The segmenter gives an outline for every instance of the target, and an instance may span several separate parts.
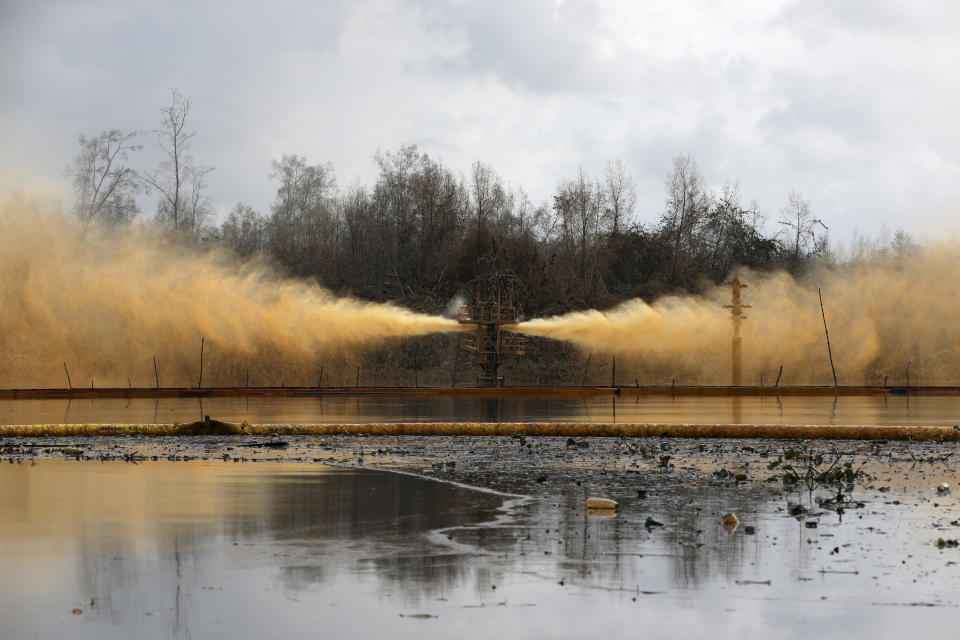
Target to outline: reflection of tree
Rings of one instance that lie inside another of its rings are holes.
[[[114,491],[112,504],[77,496],[76,513],[59,515],[83,521],[106,509],[128,514],[125,522],[93,527],[71,522],[77,540],[79,592],[96,599],[98,612],[113,624],[129,624],[149,611],[173,616],[168,620],[170,637],[190,638],[189,621],[192,611],[183,608],[201,588],[205,566],[229,566],[251,552],[278,565],[281,587],[296,593],[361,572],[372,573],[382,589],[414,600],[439,594],[465,583],[473,575],[478,585],[485,580],[462,554],[455,554],[431,541],[426,534],[437,529],[489,520],[501,501],[499,497],[419,478],[379,471],[316,468],[291,473],[291,465],[245,466],[241,472],[233,465],[208,465],[198,474],[195,465],[152,463],[133,468],[120,462],[89,468],[140,471],[135,474],[101,478],[109,486],[126,483],[123,490]],[[279,542],[287,559],[277,560],[272,549]],[[88,486],[102,498],[110,488]]]
[[[719,523],[724,512],[734,512],[742,515],[757,512],[756,495],[747,496],[728,487],[724,490],[711,491],[707,488],[681,488],[672,500],[671,513],[677,524],[664,531],[663,535],[668,544],[679,551],[672,564],[673,579],[676,584],[687,587],[696,587],[706,579],[719,576],[731,579],[740,575],[743,568],[743,536],[730,534]]]
[[[40,486],[45,465],[11,495],[31,496],[5,505],[14,521],[54,522],[46,530],[74,542],[77,599],[95,598],[100,621],[120,626],[136,625],[148,611],[160,615],[166,636],[188,638],[207,611],[203,589],[223,584],[225,576],[251,589],[279,586],[289,597],[311,592],[346,593],[358,586],[406,605],[420,605],[436,598],[488,601],[507,597],[506,592],[492,587],[524,573],[583,587],[624,591],[660,589],[706,590],[713,583],[754,576],[759,571],[803,570],[810,556],[803,526],[788,517],[764,519],[771,545],[737,532],[730,536],[719,524],[720,514],[734,510],[745,524],[757,523],[756,514],[772,514],[787,496],[760,483],[735,487],[729,479],[690,487],[682,474],[659,470],[633,476],[616,467],[605,472],[575,472],[577,481],[555,483],[542,498],[524,506],[515,527],[457,527],[488,519],[501,500],[495,496],[404,475],[383,472],[282,464],[147,464],[141,465],[72,463],[58,485]],[[585,516],[582,503],[588,495],[610,495],[621,500],[626,508],[614,518]],[[449,527],[454,541],[486,551],[482,556],[436,545],[427,533]],[[501,463],[486,471],[485,485],[495,476],[517,479],[524,474]],[[646,529],[644,522],[648,514],[666,522],[667,527]],[[543,467],[551,468],[550,454],[538,450]],[[638,485],[649,489],[649,497],[636,499]],[[571,453],[562,449],[557,458],[570,465]],[[98,483],[89,482],[88,470],[100,470]],[[254,571],[229,572],[237,565]],[[550,470],[552,484],[562,471]],[[518,446],[504,438],[503,447]]]
[[[460,554],[449,554],[437,555],[437,547],[423,543],[409,550],[409,554],[370,558],[359,563],[360,568],[375,572],[382,591],[397,595],[406,602],[413,604],[422,600],[444,596],[455,588],[469,582],[472,575],[474,588],[478,592],[490,592],[488,568],[472,566],[467,556]]]
[[[150,552],[160,550],[153,544],[155,540],[129,540],[119,539],[95,530],[85,531],[78,542],[77,577],[79,595],[94,602],[88,606],[111,624],[117,626],[136,625],[147,614],[171,612],[172,618],[164,620],[170,638],[191,638],[190,623],[193,612],[190,606],[192,592],[200,587],[195,582],[196,566],[200,558],[195,547],[199,541],[193,528],[164,528],[172,537],[164,542],[162,556],[157,558],[148,557]],[[147,548],[138,550],[141,544]]]
[[[624,590],[643,589],[655,582],[657,587],[696,589],[713,580],[729,581],[753,574],[756,567],[778,564],[760,556],[781,554],[785,551],[775,546],[756,544],[757,538],[744,535],[742,531],[728,533],[719,523],[724,512],[738,513],[744,523],[757,524],[756,514],[774,512],[784,497],[764,487],[703,486],[689,487],[667,476],[659,480],[647,477],[647,486],[656,487],[642,504],[612,517],[586,516],[582,506],[588,491],[583,487],[571,485],[557,498],[537,502],[524,521],[530,525],[523,530],[528,539],[518,538],[518,547],[539,560],[539,571],[556,578],[567,578],[602,589]],[[666,522],[667,526],[647,529],[643,523],[649,513]],[[611,486],[607,495],[615,495],[624,488]],[[544,557],[544,550],[552,554]]]
[[[592,575],[600,575],[606,586],[622,585],[623,579],[623,567],[620,559],[624,549],[624,544],[634,536],[627,530],[629,526],[623,518],[587,515],[582,506],[588,496],[585,490],[567,491],[563,500],[561,513],[565,515],[555,532],[559,538],[563,545],[551,540],[550,548],[563,553],[559,555],[558,568],[564,575],[575,576],[584,581]]]

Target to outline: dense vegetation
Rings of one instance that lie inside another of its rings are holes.
[[[605,308],[634,297],[649,299],[671,292],[695,292],[725,279],[736,265],[801,273],[811,261],[827,254],[826,227],[799,193],[790,193],[772,221],[754,203],[746,204],[736,181],[712,190],[690,156],[676,156],[666,174],[664,203],[637,203],[634,185],[622,162],[611,160],[602,176],[591,176],[581,170],[574,176],[559,180],[551,201],[535,204],[520,187],[512,187],[488,165],[476,161],[464,177],[411,144],[375,156],[380,171],[373,184],[339,188],[331,165],[315,164],[296,154],[273,160],[270,178],[276,182],[276,197],[269,211],[259,211],[238,202],[218,225],[204,192],[213,167],[197,164],[190,154],[189,99],[175,92],[155,137],[167,159],[153,170],[133,169],[138,136],[117,131],[80,139],[81,150],[70,169],[76,188],[76,215],[84,225],[123,224],[138,215],[138,200],[155,198],[154,220],[182,242],[223,246],[243,257],[262,255],[291,276],[313,278],[335,292],[378,301],[389,300],[424,312],[441,313],[457,295],[468,295],[470,281],[491,271],[509,270],[518,277],[518,296],[529,318],[585,308]],[[447,337],[435,337],[370,353],[377,366],[416,370],[449,367],[450,351],[442,346]],[[557,363],[580,357],[561,345],[543,345],[531,360],[541,382],[570,379],[573,367]],[[639,222],[638,205],[646,210],[644,217],[655,222]]]
[[[335,291],[375,300],[391,300],[422,310],[442,309],[472,278],[492,270],[511,270],[523,286],[520,297],[530,315],[561,312],[574,308],[607,306],[631,297],[651,298],[670,291],[693,291],[724,278],[735,265],[801,270],[808,258],[824,251],[822,225],[799,194],[790,193],[773,235],[765,232],[767,220],[756,203],[744,204],[739,185],[729,181],[718,192],[710,189],[692,157],[678,156],[666,176],[665,204],[642,203],[659,217],[650,225],[638,222],[635,187],[622,162],[611,160],[602,176],[577,175],[559,180],[550,202],[533,203],[521,187],[510,188],[491,166],[476,161],[464,177],[411,144],[375,156],[380,171],[374,184],[338,188],[333,167],[290,154],[273,161],[270,176],[278,187],[270,211],[261,212],[238,202],[218,226],[204,191],[213,167],[197,163],[190,154],[189,99],[175,92],[155,137],[167,159],[153,170],[132,168],[133,155],[140,150],[136,134],[113,131],[80,140],[81,150],[69,169],[76,187],[75,212],[83,224],[125,223],[140,213],[137,200],[155,199],[154,220],[187,242],[219,243],[244,257],[262,253],[291,275],[314,278]]]

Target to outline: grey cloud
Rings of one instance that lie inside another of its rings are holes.
[[[115,0],[4,3],[0,16],[0,70],[2,74],[0,171],[17,166],[57,177],[75,151],[75,136],[112,128],[153,129],[174,85],[193,97],[194,154],[200,162],[216,165],[209,191],[222,211],[241,199],[265,210],[274,192],[267,178],[271,158],[298,152],[314,162],[333,161],[341,185],[373,178],[372,152],[414,142],[462,174],[480,157],[540,202],[579,166],[599,176],[607,159],[621,157],[640,184],[639,212],[648,219],[663,208],[663,177],[674,154],[692,153],[711,182],[739,177],[745,194],[773,214],[794,187],[810,196],[835,229],[868,228],[874,219],[894,220],[911,201],[931,217],[960,204],[955,185],[960,164],[953,106],[960,109],[960,45],[949,37],[958,27],[954,2],[933,2],[921,9],[905,2],[789,2],[770,24],[723,22],[737,5],[716,5],[702,33],[688,33],[686,19],[665,36],[681,44],[670,51],[636,49],[607,27],[606,2],[529,0],[474,2],[377,0],[137,3]],[[662,10],[696,18],[703,7],[678,3]],[[136,162],[151,167],[157,155],[149,141]],[[708,36],[710,48],[698,51],[696,38]]]
[[[565,3],[559,6],[550,0],[470,2],[458,4],[425,0],[421,3],[428,26],[434,30],[456,33],[464,47],[460,55],[436,62],[433,68],[453,74],[466,73],[475,74],[492,73],[509,85],[535,91],[552,91],[573,90],[589,86],[596,88],[603,83],[607,67],[595,43],[595,38],[603,32],[595,5],[581,1]]]
[[[832,0],[791,0],[774,23],[793,29],[816,42],[827,37],[845,37],[848,33],[871,32],[887,35],[928,35],[935,34],[955,36],[957,24],[960,20],[960,5],[953,2],[918,3],[912,0],[844,0],[839,2]]]

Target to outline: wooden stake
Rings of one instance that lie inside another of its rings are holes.
[[[198,383],[197,388],[202,388],[203,361],[204,345],[205,341],[204,337],[201,337],[200,362],[200,369]]]
[[[66,374],[68,381],[68,386],[72,391],[72,382],[70,378],[70,376],[66,363],[64,362],[63,364]]]
[[[781,364],[779,368],[779,369],[775,384],[774,386],[777,387],[779,386],[779,382],[782,374],[783,369],[783,365]]]
[[[586,377],[590,361],[592,357],[592,350],[588,355],[587,361],[586,361],[583,373],[582,375],[581,386],[585,386]]]
[[[457,387],[457,379],[458,359],[461,341],[462,333],[457,338],[456,347],[455,345],[453,364],[452,385],[453,389]]]
[[[157,363],[156,358],[157,357],[153,356],[153,362],[155,373],[156,390],[157,389],[159,389],[159,377]]]
[[[822,293],[820,288],[818,288],[818,293],[824,326],[827,345],[828,347],[828,354],[834,382],[835,388],[838,387],[838,383],[834,363],[832,356],[832,352],[827,325],[822,297]]]
[[[359,387],[360,375],[361,368],[358,365],[357,370],[355,386],[355,387]]]
[[[324,369],[323,364],[320,369],[320,370],[318,381],[318,385],[316,386],[321,387],[322,385],[323,375],[324,373]]]
[[[616,355],[614,354],[612,358],[612,382],[611,386],[616,388]]]

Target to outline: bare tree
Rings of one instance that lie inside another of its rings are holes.
[[[522,187],[518,187],[513,197],[515,204],[514,214],[516,231],[521,236],[525,236],[536,231],[543,223],[543,219],[546,213],[545,207],[539,207],[535,206],[526,192]]]
[[[587,274],[587,256],[592,240],[596,244],[603,198],[601,189],[591,181],[584,171],[580,168],[577,178],[562,182],[554,199],[554,209],[561,218],[564,229],[564,236],[567,242],[576,242],[577,250],[578,275],[581,281],[585,283]]]
[[[671,271],[671,282],[676,284],[679,259],[685,236],[691,237],[704,212],[708,210],[710,198],[704,187],[703,178],[694,160],[688,154],[673,158],[673,168],[666,181],[667,191],[667,198],[664,222],[673,238],[673,255]]]
[[[404,251],[410,239],[416,215],[413,205],[413,197],[411,185],[411,176],[417,172],[424,162],[424,155],[420,153],[416,145],[402,145],[396,153],[386,152],[378,152],[375,157],[380,169],[375,195],[377,201],[380,205],[378,209],[384,223],[392,225],[392,238],[393,268],[394,276],[398,276],[397,269],[406,257]],[[381,238],[384,244],[391,238]]]
[[[476,245],[478,252],[481,250],[483,229],[486,218],[490,216],[496,199],[499,185],[499,179],[492,168],[478,160],[473,163],[471,171],[471,193],[476,210]]]
[[[248,256],[265,248],[266,222],[251,206],[239,202],[231,211],[221,227],[221,237],[224,244],[241,256]]]
[[[619,235],[621,231],[621,225],[629,220],[635,206],[637,197],[635,185],[631,177],[627,174],[623,163],[619,160],[608,162],[605,178],[604,191],[605,203],[610,219],[612,235]]]
[[[156,189],[160,196],[157,215],[160,220],[171,225],[175,233],[184,228],[196,233],[199,229],[208,210],[207,202],[203,197],[202,192],[206,185],[205,178],[213,170],[212,166],[196,164],[193,157],[189,154],[191,140],[197,133],[186,128],[191,106],[191,99],[173,88],[171,105],[163,109],[160,128],[152,132],[159,138],[160,146],[166,157],[153,172],[145,173],[143,179],[148,187]]]
[[[334,244],[335,236],[334,211],[336,182],[332,166],[328,164],[310,165],[305,157],[284,154],[280,161],[273,160],[270,178],[279,180],[271,221],[274,250],[280,259],[296,266],[297,271],[304,274],[317,268],[317,262],[325,258]]]
[[[783,225],[789,229],[792,236],[794,246],[793,251],[794,260],[799,260],[801,249],[805,249],[817,240],[815,230],[818,226],[827,231],[828,227],[811,213],[809,202],[797,191],[792,191],[789,195],[787,204],[781,211],[781,217],[779,224]]]
[[[280,161],[275,160],[271,162],[272,171],[269,177],[280,181],[274,208],[289,215],[301,215],[329,204],[329,200],[332,196],[336,186],[336,182],[332,164],[324,164],[310,165],[304,157],[295,154],[291,155],[284,154]]]
[[[136,133],[127,133],[117,130],[110,130],[92,138],[79,137],[80,151],[66,170],[67,175],[72,177],[75,195],[74,213],[85,227],[90,225],[95,219],[114,224],[127,222],[138,213],[135,197],[140,188],[136,172],[128,166],[129,152],[141,150],[141,145],[133,144]]]

